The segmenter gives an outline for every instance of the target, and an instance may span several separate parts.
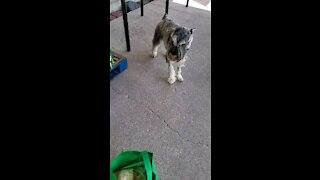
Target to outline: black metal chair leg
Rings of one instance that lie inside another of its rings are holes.
[[[188,7],[189,0],[187,0],[186,8],[187,7]]]
[[[127,10],[125,2],[125,0],[121,0],[122,7],[123,17],[124,26],[125,30],[125,34],[127,49],[127,51],[130,51],[130,43],[129,32],[128,25],[127,14]]]
[[[168,14],[169,4],[169,0],[166,0],[166,14]]]
[[[143,13],[144,9],[143,11],[144,1],[142,0],[140,1],[141,11],[141,16],[143,16]]]

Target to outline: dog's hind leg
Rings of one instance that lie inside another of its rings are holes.
[[[152,42],[153,43],[152,54],[152,55],[154,59],[157,55],[158,49],[160,45],[160,43],[162,39],[162,34],[159,26],[157,26]]]

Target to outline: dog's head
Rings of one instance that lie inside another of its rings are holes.
[[[167,55],[168,59],[172,61],[179,61],[185,58],[185,56],[190,47],[193,40],[193,36],[194,32],[196,29],[194,28],[188,29],[183,27],[179,27],[181,28],[177,28],[170,36],[169,39],[168,43],[169,42],[168,46]]]

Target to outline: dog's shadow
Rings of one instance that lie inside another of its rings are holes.
[[[152,56],[151,50],[149,51],[139,51],[135,53],[135,55],[137,59],[137,60],[139,63],[143,63],[145,64],[151,62],[154,58]]]
[[[160,61],[166,63],[166,57],[165,52],[163,52],[159,50],[159,51],[156,57],[153,57],[152,51],[150,50],[148,51],[137,51],[135,54],[136,58],[138,61],[138,63],[148,64],[150,63],[154,63],[154,61]]]
[[[135,54],[137,62],[143,66],[147,72],[151,67],[153,70],[158,72],[154,73],[154,78],[155,78],[160,82],[162,82],[168,85],[170,85],[168,82],[168,77],[164,74],[168,74],[167,69],[157,65],[155,64],[162,64],[162,65],[167,67],[165,51],[159,49],[157,56],[154,58],[151,50],[147,51],[137,51]],[[159,76],[158,75],[156,75],[161,73],[163,75]]]

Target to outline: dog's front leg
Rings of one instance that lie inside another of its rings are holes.
[[[174,68],[173,63],[172,61],[168,61],[169,69],[169,76],[168,81],[171,85],[172,84],[176,81],[175,72]]]
[[[178,65],[177,79],[182,82],[183,80],[182,73],[181,75],[182,72],[181,68],[182,70],[182,66],[180,65]]]
[[[185,59],[181,60],[183,61],[178,62],[178,63],[177,67],[178,65],[177,72],[177,79],[182,82],[183,81],[182,72],[182,68],[184,65]]]

